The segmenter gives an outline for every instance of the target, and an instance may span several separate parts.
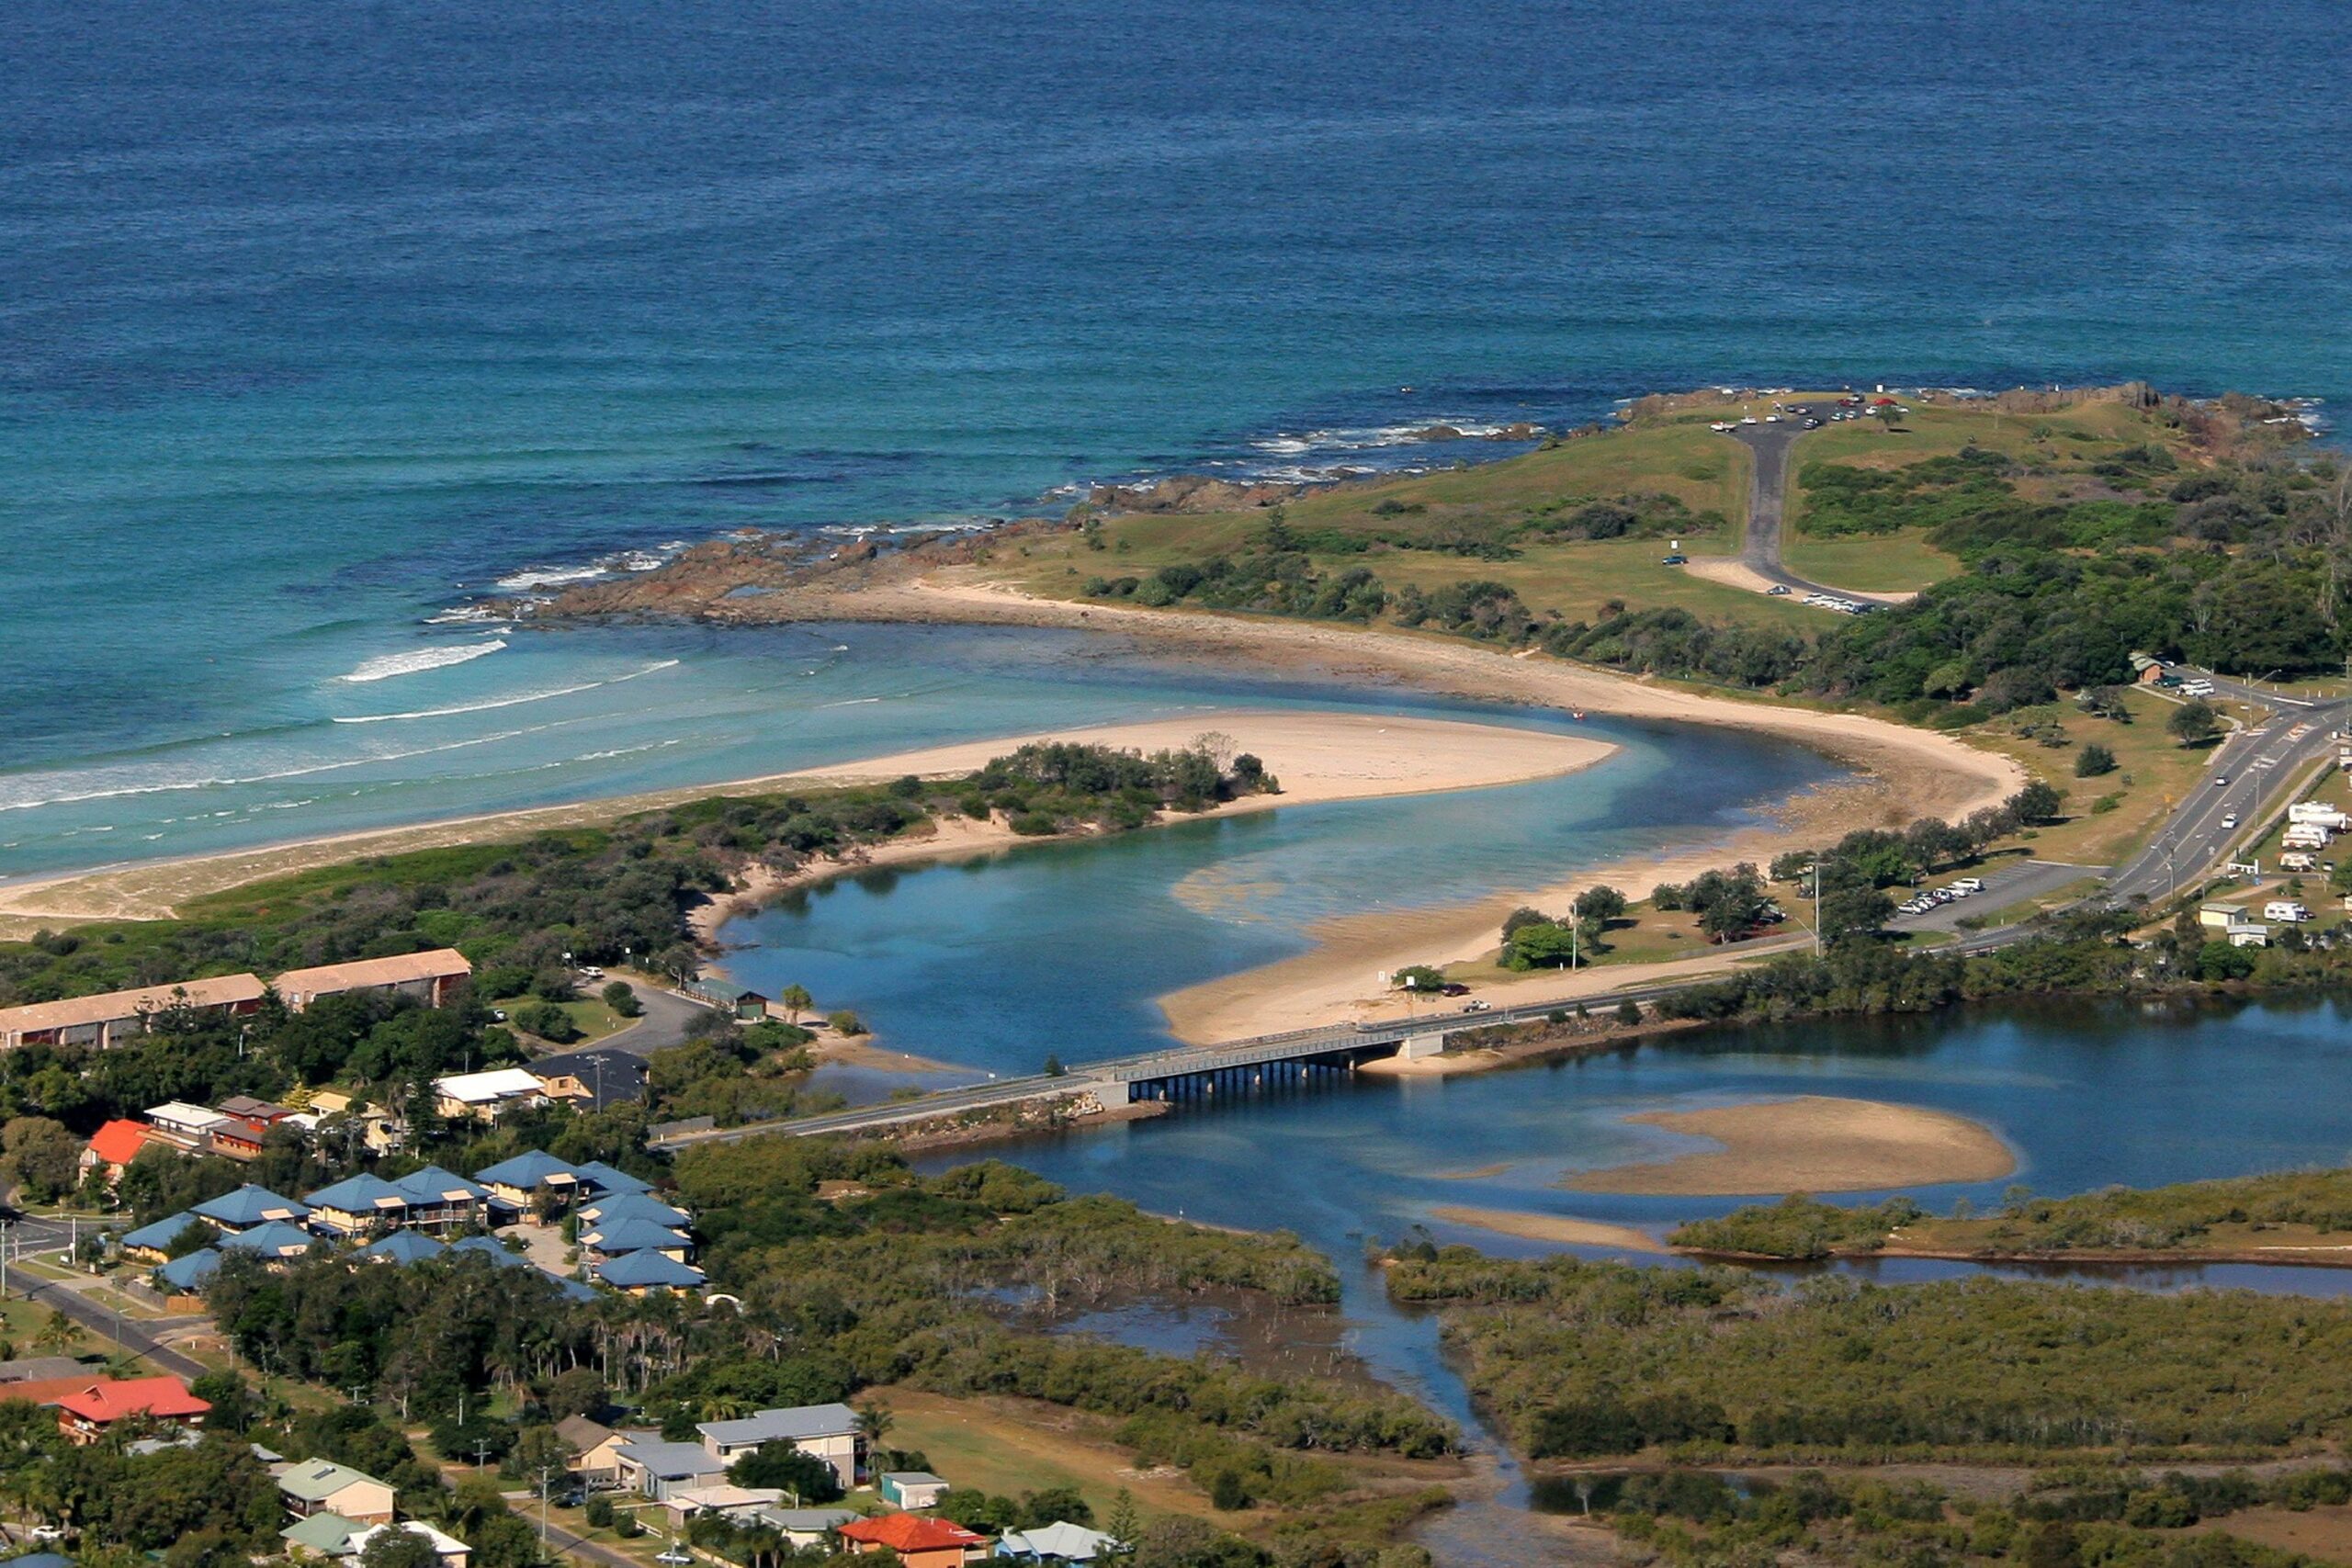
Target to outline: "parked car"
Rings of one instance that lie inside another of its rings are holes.
[[[1490,1010],[1492,1004],[1483,999],[1473,999],[1464,1005],[1461,1010],[1465,1014],[1481,1012]]]
[[[1770,596],[1787,596],[1791,591],[1787,585],[1775,583],[1767,591]]]

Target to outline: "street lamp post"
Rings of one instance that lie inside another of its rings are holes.
[[[1821,920],[1821,864],[1817,860],[1808,866],[1814,907],[1813,934],[1815,956],[1820,957],[1822,951]]]

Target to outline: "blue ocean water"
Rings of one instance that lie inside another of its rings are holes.
[[[1239,473],[1446,457],[1387,445],[1418,423],[1589,419],[1639,390],[1712,378],[2011,380],[2143,376],[2185,388],[2341,395],[2352,332],[2352,169],[2330,152],[2352,106],[2326,0],[2245,7],[2192,0],[2148,16],[1994,0],[1942,7],[1553,7],[1521,3],[942,0],[578,9],[542,3],[84,6],[35,0],[11,7],[0,83],[0,874],[116,855],[221,842],[248,801],[189,798],[163,833],[95,804],[130,787],[344,768],[424,786],[379,815],[579,795],[612,782],[611,760],[534,722],[605,724],[617,705],[701,710],[746,693],[744,655],[703,644],[650,655],[634,634],[537,636],[424,624],[464,594],[742,525],[820,526],[1001,515],[1069,484],[1215,463]],[[763,707],[751,697],[667,750],[670,776],[720,776]],[[351,823],[301,804],[244,841]],[[369,727],[334,718],[472,708]],[[390,741],[429,722],[441,750]]]

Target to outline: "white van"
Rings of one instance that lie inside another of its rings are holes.
[[[1980,878],[1970,876],[1957,879],[1949,886],[1950,889],[1957,895],[1964,897],[1978,894],[1984,891],[1984,886]]]
[[[2264,908],[2264,918],[2268,920],[2289,923],[2299,923],[2311,919],[2311,911],[2301,903],[2289,899],[2277,899],[2267,902]]]

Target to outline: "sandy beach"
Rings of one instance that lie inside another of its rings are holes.
[[[1668,1250],[1661,1241],[1634,1227],[1557,1215],[1443,1204],[1430,1210],[1432,1219],[1516,1237],[1576,1246],[1607,1247],[1644,1254],[1662,1254]]]
[[[1866,826],[1901,827],[1923,816],[1955,818],[2006,799],[2028,781],[2018,763],[1946,736],[1870,717],[1696,693],[1536,656],[1516,656],[1432,635],[1192,611],[1159,611],[1045,600],[988,582],[973,568],[952,566],[913,579],[886,574],[855,587],[833,584],[702,606],[710,618],[812,618],[1068,626],[1133,637],[1210,660],[1310,668],[1366,679],[1400,681],[1439,694],[1552,708],[1741,728],[1784,736],[1832,755],[1857,772],[1853,782],[1813,791],[1788,804],[1775,828],[1704,838],[1641,860],[1589,868],[1531,866],[1525,883],[1469,905],[1418,912],[1347,917],[1315,927],[1316,950],[1295,958],[1186,988],[1159,998],[1172,1031],[1200,1043],[1311,1026],[1336,1019],[1400,1017],[1408,1003],[1378,987],[1377,976],[1408,964],[1464,963],[1492,951],[1502,917],[1520,903],[1559,904],[1597,882],[1645,894],[1650,886]],[[1486,984],[1482,991],[1512,1003],[1582,1000],[1626,986],[1714,972],[1770,951],[1753,944],[1662,964],[1613,965],[1566,975],[1552,970]]]
[[[328,836],[264,849],[135,864],[0,886],[0,937],[29,935],[39,926],[103,919],[166,919],[188,900],[258,880],[359,858],[492,840],[595,822],[713,795],[967,773],[1029,740],[1067,739],[1147,751],[1188,746],[1205,734],[1261,757],[1281,783],[1282,794],[1253,795],[1215,808],[1219,815],[1329,801],[1497,786],[1573,772],[1603,760],[1615,749],[1597,739],[1498,726],[1350,713],[1235,710],[1191,714],[1182,719],[1075,728],[997,739],[735,781],[380,830]],[[757,873],[737,895],[697,911],[696,929],[705,936],[729,915],[791,886],[854,869],[989,852],[1023,841],[1001,823],[956,818],[936,822],[932,831],[874,847],[844,861],[820,862],[787,878]]]
[[[1636,1113],[1624,1120],[1710,1139],[1722,1146],[1666,1160],[1576,1173],[1560,1184],[1574,1190],[1649,1196],[1733,1196],[1845,1192],[2003,1179],[2018,1168],[2014,1152],[1990,1130],[1968,1118],[1919,1108],[1829,1097],[1807,1097],[1690,1111]]]

